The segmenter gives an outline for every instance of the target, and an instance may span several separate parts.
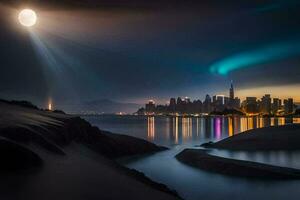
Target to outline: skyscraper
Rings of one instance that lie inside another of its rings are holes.
[[[234,97],[234,91],[233,82],[231,79],[231,85],[229,91],[229,98],[227,102],[228,103],[225,103],[227,108],[240,109],[240,99],[236,97]]]
[[[231,79],[231,85],[229,93],[229,97],[232,101],[234,98],[234,93],[233,82]]]
[[[203,103],[203,110],[201,110],[205,113],[210,113],[211,111],[211,97],[207,94]]]
[[[154,100],[149,100],[149,102],[145,105],[145,109],[148,114],[153,113],[155,110],[155,106],[156,108]]]
[[[270,94],[267,94],[263,96],[261,100],[260,112],[264,114],[270,114],[271,112],[271,98]]]
[[[294,111],[293,106],[294,108],[293,99],[291,98],[287,98],[289,99],[285,99],[284,102],[284,106],[285,114],[289,114],[293,113],[293,109]]]
[[[280,108],[281,106],[281,100],[278,98],[273,98],[272,111],[273,114],[276,114]]]
[[[255,97],[246,97],[245,106],[245,111],[248,113],[257,113],[257,98]]]
[[[176,99],[175,98],[171,98],[169,104],[169,108],[171,112],[175,112],[176,108]]]

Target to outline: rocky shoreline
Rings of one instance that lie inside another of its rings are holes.
[[[194,167],[207,171],[232,176],[251,178],[262,179],[300,179],[300,170],[289,168],[270,165],[254,162],[225,158],[213,155],[208,154],[206,150],[198,149],[186,149],[175,156],[179,161]]]
[[[254,162],[233,159],[220,157],[208,154],[208,150],[212,148],[217,149],[222,149],[232,151],[295,151],[300,150],[300,124],[291,124],[293,125],[276,126],[250,130],[241,133],[224,139],[217,142],[211,142],[205,143],[199,146],[207,149],[185,149],[175,157],[180,161],[191,166],[208,171],[227,175],[251,178],[268,179],[300,179],[300,170],[270,165]]]
[[[125,156],[129,156],[145,154],[166,150],[166,148],[155,145],[144,140],[128,136],[115,134],[100,130],[79,117],[72,116],[60,113],[39,110],[39,109],[2,101],[0,104],[0,152],[2,160],[0,170],[0,186],[7,187],[6,181],[13,182],[12,187],[7,188],[5,198],[8,199],[16,199],[18,194],[12,189],[23,182],[24,175],[30,180],[34,180],[41,176],[48,177],[39,180],[31,186],[24,183],[23,187],[28,189],[28,191],[23,191],[30,194],[25,199],[48,199],[59,198],[55,194],[62,188],[79,187],[71,193],[67,189],[59,196],[65,199],[139,199],[143,197],[146,199],[180,199],[177,193],[164,185],[153,181],[140,172],[119,165],[114,159]],[[43,198],[38,195],[42,192],[34,189],[40,184],[45,186],[42,195],[50,193]],[[55,179],[61,179],[60,183],[50,186],[51,180]],[[83,198],[81,194],[89,193],[90,198]],[[93,181],[93,185],[86,184]],[[34,173],[29,173],[36,169]],[[75,198],[74,194],[78,193]]]
[[[215,143],[211,142],[203,144],[200,146],[207,148],[225,149],[229,150],[238,151],[261,151],[282,150],[289,151],[300,150],[300,124],[293,124],[289,125],[277,126],[272,127],[268,127],[246,131],[244,132],[222,140]]]

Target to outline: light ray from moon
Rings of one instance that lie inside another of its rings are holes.
[[[74,87],[74,82],[70,75],[70,71],[67,64],[63,61],[64,59],[60,56],[58,56],[54,49],[50,48],[47,44],[46,39],[38,33],[32,30],[29,31],[31,37],[34,48],[39,58],[43,72],[45,78],[47,83],[47,94],[52,100],[56,95],[56,98],[61,91],[68,91],[67,94],[68,98],[73,98],[75,102],[79,97]]]
[[[75,99],[79,99],[75,86],[74,82],[79,73],[82,77],[85,82],[92,82],[96,83],[98,81],[97,77],[86,68],[82,68],[87,64],[85,63],[81,63],[81,60],[75,57],[70,56],[65,50],[61,49],[60,43],[64,43],[66,46],[66,41],[62,41],[63,39],[55,37],[56,38],[52,38],[45,36],[45,33],[41,33],[37,30],[29,30],[31,40],[34,48],[40,61],[43,68],[44,75],[47,81],[48,91],[48,96],[55,96],[54,94],[59,90],[63,90],[68,91],[68,96]]]

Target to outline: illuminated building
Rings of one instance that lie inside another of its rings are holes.
[[[203,105],[201,101],[200,100],[196,100],[194,101],[193,102],[193,106],[194,104],[193,108],[195,113],[202,113],[202,107]]]
[[[226,96],[222,95],[216,95],[217,103],[218,101],[220,105],[223,105],[224,103],[224,97]]]
[[[272,113],[275,114],[278,112],[281,107],[282,102],[281,101],[279,98],[273,98],[272,109]]]
[[[205,99],[203,103],[203,106],[202,111],[205,113],[210,113],[211,111],[211,105],[212,101],[211,103],[211,97],[207,94]]]
[[[180,97],[179,98],[178,96],[177,101],[176,111],[180,113],[184,113],[185,107],[186,102]]]
[[[228,97],[224,97],[224,104],[225,106],[229,106],[230,102],[230,98]]]
[[[182,103],[182,99],[183,98],[179,97],[177,99],[177,105],[181,104]]]
[[[285,99],[284,102],[284,108],[285,114],[289,114],[293,113],[294,109],[293,99],[291,98],[287,98],[289,99]]]
[[[213,96],[213,109],[211,110],[221,112],[225,109],[224,105],[225,97],[224,95],[217,95]]]
[[[229,98],[232,100],[234,100],[234,93],[233,82],[231,79],[231,85],[229,93]]]
[[[261,100],[260,108],[260,112],[263,114],[270,114],[271,112],[271,98],[270,94],[267,94],[263,96]]]
[[[233,105],[233,108],[239,109],[241,104],[241,100],[237,97],[235,97]]]
[[[190,103],[191,102],[189,97],[185,97],[184,99],[185,103]]]
[[[234,97],[234,92],[233,81],[231,81],[231,83],[229,91],[229,99],[226,99],[225,97],[225,104],[227,108],[240,109],[240,99],[238,97]]]
[[[171,112],[175,112],[176,110],[176,99],[175,98],[171,98],[169,104],[169,109]]]
[[[151,114],[149,113],[154,113],[155,111],[156,106],[155,108],[155,102],[153,100],[149,100],[149,101],[145,106],[146,113]]]
[[[245,106],[245,111],[248,113],[256,113],[258,112],[257,99],[256,97],[246,97]]]

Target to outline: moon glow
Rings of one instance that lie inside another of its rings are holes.
[[[37,16],[36,14],[33,10],[29,9],[25,9],[20,12],[18,17],[20,24],[27,27],[31,27],[35,25],[37,21]]]

